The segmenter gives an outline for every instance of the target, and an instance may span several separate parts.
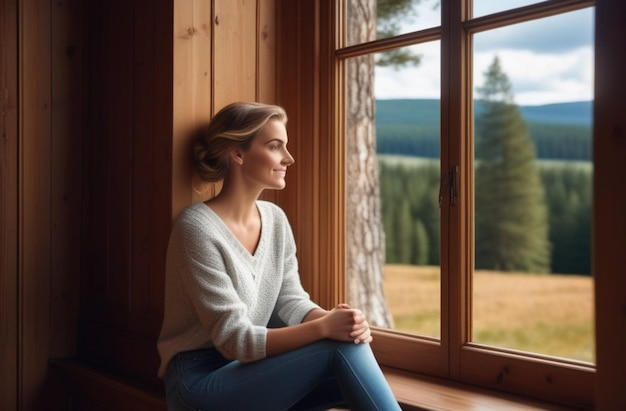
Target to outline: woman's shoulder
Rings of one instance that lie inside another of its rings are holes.
[[[185,206],[178,215],[172,227],[172,235],[177,236],[182,236],[192,241],[199,239],[203,241],[220,241],[229,238],[228,229],[212,209],[202,202],[198,202]]]
[[[215,216],[211,209],[205,204],[201,202],[193,203],[186,206],[182,209],[176,218],[174,223],[174,227],[195,229],[203,226],[215,224]]]
[[[192,203],[185,206],[180,212],[177,217],[177,220],[182,220],[195,219],[201,217],[206,217],[210,214],[207,212],[211,209],[202,202],[195,202],[197,203]]]

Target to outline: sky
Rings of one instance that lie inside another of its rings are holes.
[[[515,103],[522,105],[534,105],[589,100],[593,99],[593,9],[584,9],[561,15],[476,34],[474,38],[473,73],[474,86],[480,86],[484,80],[484,72],[497,56],[512,85]],[[440,42],[432,42],[411,47],[422,59],[418,67],[396,69],[376,67],[375,91],[377,99],[403,98],[440,98]],[[537,0],[474,0],[475,15],[478,16],[537,2]],[[404,24],[408,31],[439,24],[438,9],[433,10],[434,0],[423,0],[418,17]]]

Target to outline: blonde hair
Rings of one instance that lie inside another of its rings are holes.
[[[251,102],[235,102],[224,107],[213,117],[208,125],[193,142],[192,149],[192,159],[193,165],[200,178],[207,182],[216,182],[221,180],[227,175],[230,164],[230,154],[233,149],[240,148],[246,151],[260,130],[266,125],[269,120],[276,119],[285,124],[287,123],[287,115],[284,109],[280,106]]]

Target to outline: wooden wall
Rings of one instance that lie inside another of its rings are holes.
[[[248,100],[269,103],[277,103],[276,79],[276,21],[277,7],[274,0],[249,0],[236,2],[225,0],[195,0],[176,3],[173,14],[173,157],[173,196],[172,216],[176,215],[185,204],[207,198],[215,194],[219,186],[203,185],[190,175],[186,166],[188,151],[187,142],[198,127],[206,123],[215,112],[230,102]]]
[[[17,365],[18,335],[17,331],[18,327],[17,315],[18,309],[18,269],[18,244],[17,240],[18,226],[18,155],[18,138],[17,81],[18,77],[17,50],[17,5],[14,1],[0,0],[0,148],[0,322],[2,329],[0,335],[0,410],[14,410],[17,405],[16,393],[18,384]]]
[[[0,4],[1,61],[0,80],[0,94],[2,98],[2,150],[0,221],[0,317],[3,329],[0,345],[0,409],[41,409],[49,375],[48,358],[74,354],[76,347],[76,323],[78,316],[78,282],[80,211],[81,84],[81,44],[80,5],[78,1],[53,2],[2,0]]]
[[[206,122],[217,109],[234,100],[274,101],[275,32],[274,27],[275,9],[272,1],[196,0],[179,3],[145,0],[85,2],[85,19],[90,29],[85,31],[85,134],[83,153],[82,249],[79,342],[80,357],[157,384],[156,369],[159,363],[155,344],[161,323],[165,252],[171,222],[182,206],[212,193],[195,184],[187,169],[188,143],[196,128]]]
[[[82,140],[82,217],[81,234],[79,354],[82,358],[150,380],[155,380],[155,364],[158,360],[153,338],[158,334],[162,301],[164,256],[171,214],[172,46],[172,3],[134,0],[128,1],[84,2],[84,44],[84,136]]]
[[[58,380],[56,371],[50,375],[49,360],[70,357],[160,389],[156,373],[159,361],[155,345],[161,322],[165,249],[172,219],[184,205],[215,193],[216,187],[198,187],[187,169],[188,142],[195,129],[226,103],[237,99],[276,102],[276,3],[272,0],[188,0],[180,3],[172,0],[51,1],[25,0],[0,0],[2,136],[0,250],[0,316],[3,326],[0,342],[0,408],[9,410],[74,409],[119,409],[120,401],[136,410],[138,402],[130,401],[122,386],[105,383],[106,378],[61,365],[65,379]],[[144,401],[146,409],[153,409],[154,401]]]
[[[52,296],[53,284],[47,280],[53,277],[51,232],[53,223],[53,210],[58,193],[52,185],[58,174],[50,172],[56,163],[49,154],[52,148],[51,48],[44,45],[52,23],[44,16],[51,15],[50,4],[28,4],[20,10],[22,19],[33,22],[32,30],[21,31],[22,41],[30,47],[21,47],[20,61],[21,67],[29,76],[28,81],[21,78],[17,97],[19,113],[19,133],[18,150],[23,154],[18,159],[19,180],[18,201],[18,237],[20,242],[18,254],[18,267],[22,275],[18,279],[18,302],[19,306],[18,329],[18,351],[29,354],[17,356],[19,381],[23,384],[24,394],[22,405],[28,407],[36,406],[35,402],[46,374],[45,360],[52,351],[50,325],[52,317],[47,316]],[[61,137],[58,144],[66,144]],[[61,244],[57,243],[56,249],[61,250]]]

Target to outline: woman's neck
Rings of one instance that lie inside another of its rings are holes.
[[[259,195],[252,195],[248,192],[241,192],[230,189],[225,184],[218,195],[212,199],[209,200],[205,203],[214,210],[222,219],[239,224],[245,224],[251,220],[258,219],[258,211],[256,207],[256,202]]]

